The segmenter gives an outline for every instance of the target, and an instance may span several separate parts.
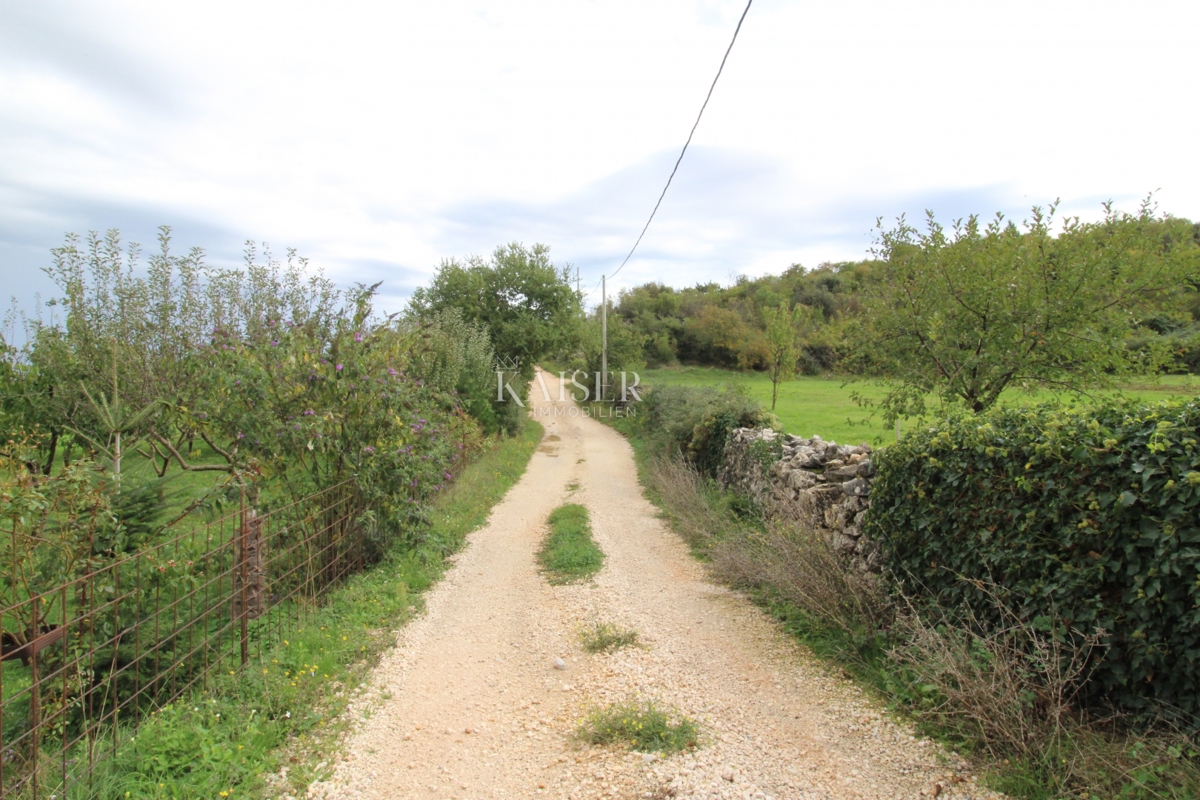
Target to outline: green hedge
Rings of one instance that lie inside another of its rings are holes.
[[[1054,407],[1015,409],[952,420],[937,428],[914,432],[879,453],[865,532],[883,543],[887,561],[901,588],[924,604],[936,604],[942,611],[969,608],[982,620],[994,622],[1000,617],[992,592],[1029,624],[1044,627],[1056,624],[1089,634],[1099,628],[1107,632],[1083,692],[1088,704],[1142,713],[1175,710],[1193,727],[1200,713],[1200,406],[1196,400],[1147,406],[1125,405],[1072,410]]]

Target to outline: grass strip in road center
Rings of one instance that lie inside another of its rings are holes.
[[[627,745],[633,750],[646,753],[655,752],[670,753],[696,747],[699,731],[694,721],[654,701],[631,698],[600,708],[593,708],[581,723],[576,735],[586,743],[600,745]]]
[[[580,504],[566,504],[554,510],[549,517],[551,532],[539,553],[539,559],[551,584],[557,585],[584,580],[599,571],[603,564],[604,555],[592,539],[587,509]]]

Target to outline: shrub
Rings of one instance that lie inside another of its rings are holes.
[[[992,595],[1019,620],[1064,639],[1103,630],[1081,697],[1093,705],[1110,705],[1142,715],[1173,708],[1193,727],[1200,703],[1200,402],[1124,405],[1078,409],[1043,406],[955,418],[938,427],[915,432],[880,453],[864,534],[883,542],[886,561],[903,591],[927,611],[966,609],[982,626],[997,629],[1007,626]]]
[[[647,339],[621,316],[610,312],[607,322],[607,366],[610,372],[628,371],[635,372],[645,368],[644,347]],[[577,352],[568,359],[569,367],[583,371],[594,377],[602,368],[602,329],[599,313],[595,312],[581,323]],[[619,388],[619,375],[615,382]]]
[[[726,441],[733,430],[740,427],[775,427],[775,418],[755,400],[731,387],[722,391],[709,387],[672,386],[655,389],[646,393],[641,425],[664,450],[683,455],[706,475],[715,476],[721,465]]]
[[[448,394],[454,392],[465,411],[477,421],[486,435],[502,432],[513,434],[520,430],[525,419],[524,409],[508,396],[497,399],[496,356],[491,345],[487,328],[483,324],[468,322],[457,308],[450,308],[421,317],[409,316],[403,326],[420,333],[422,344],[416,357],[426,382]],[[520,393],[522,403],[528,399],[528,387],[524,381],[515,378],[510,385]]]

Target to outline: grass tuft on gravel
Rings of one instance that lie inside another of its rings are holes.
[[[554,510],[549,517],[551,532],[539,553],[539,559],[551,584],[559,585],[584,580],[599,571],[603,564],[604,555],[592,539],[587,509],[580,504],[566,504]]]
[[[651,700],[631,699],[594,709],[583,719],[578,732],[578,737],[590,744],[603,745],[627,744],[634,751],[672,753],[697,746],[699,728],[694,721]]]
[[[639,646],[639,635],[636,630],[622,628],[614,623],[600,622],[595,622],[589,627],[583,628],[580,633],[581,642],[585,650],[590,653],[598,653],[621,649],[630,646]]]

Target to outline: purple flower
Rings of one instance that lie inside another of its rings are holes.
[[[314,411],[310,409],[303,411],[303,415],[308,416],[314,415]]]
[[[418,478],[414,477],[411,484],[412,487],[416,487],[418,484]]]
[[[393,368],[389,367],[388,372],[389,376],[394,376],[398,375],[398,372]]]
[[[243,439],[245,436],[245,434],[239,431],[236,438],[239,440]]]
[[[363,335],[361,331],[355,333],[354,338],[356,342],[361,342],[363,339]]]
[[[447,481],[451,480],[452,478],[451,474],[447,471],[445,473],[444,471],[444,476]]]
[[[272,340],[271,342],[271,346],[273,346],[273,347],[278,345],[278,341],[276,340]]]
[[[343,364],[338,364],[336,365],[335,370],[340,372],[343,368]]]
[[[366,446],[363,448],[363,452],[370,454],[375,452],[375,448],[371,446]]]

